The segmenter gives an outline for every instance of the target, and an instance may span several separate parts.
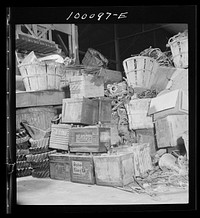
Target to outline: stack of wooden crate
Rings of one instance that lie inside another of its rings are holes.
[[[70,180],[74,182],[79,182],[91,184],[95,184],[93,154],[106,153],[110,146],[110,128],[102,127],[99,123],[109,123],[111,120],[111,101],[104,99],[104,87],[103,78],[95,75],[82,75],[80,76],[75,76],[71,77],[69,85],[70,87],[70,98],[63,98],[61,122],[57,124],[52,124],[50,142],[49,148],[57,149],[57,154],[53,154],[49,156],[50,160],[50,177],[54,179],[61,179]]]
[[[162,94],[151,100],[151,103],[149,109],[148,114],[152,115],[155,125],[157,145],[158,149],[163,148],[167,148],[180,146],[187,143],[188,142],[184,142],[184,134],[188,129],[188,102],[187,95],[180,89],[176,89],[178,90],[168,91]],[[187,153],[187,147],[186,150]]]

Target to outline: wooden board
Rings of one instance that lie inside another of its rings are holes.
[[[128,154],[105,155],[107,156],[93,156],[95,169],[95,173],[96,183],[97,185],[116,186],[123,186],[133,182],[133,178],[134,172],[132,154],[130,153],[126,153]]]
[[[92,156],[78,155],[70,155],[70,169],[71,181],[74,182],[90,184],[95,184],[94,167],[93,158]]]
[[[64,180],[69,181],[71,180],[70,173],[69,155],[68,154],[56,153],[55,154],[51,154],[49,155],[50,169],[50,178],[53,179]]]
[[[27,91],[21,92],[16,92],[16,108],[20,108],[31,107],[39,106],[56,105],[62,105],[62,99],[65,98],[65,92],[61,91],[45,90],[47,91],[39,91],[25,92]]]

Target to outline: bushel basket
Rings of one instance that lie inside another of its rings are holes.
[[[173,60],[175,67],[180,68],[188,68],[188,36],[186,34],[182,33],[178,33],[178,34],[170,38],[167,45],[168,46],[170,47],[172,54]]]
[[[123,66],[126,74],[127,80],[128,85],[132,87],[133,88],[140,87],[138,88],[150,89],[152,85],[153,80],[156,72],[159,65],[156,61],[155,59],[149,57],[143,56],[135,56],[124,60],[123,62]]]
[[[36,62],[32,63],[20,64],[18,65],[23,81],[26,91],[51,90],[59,90],[60,86],[60,81],[64,71],[64,68],[62,64],[53,62],[52,61],[50,62]]]

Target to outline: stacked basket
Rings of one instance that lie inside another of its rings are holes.
[[[49,147],[49,137],[45,138],[44,138],[37,140],[30,139],[31,146],[29,149],[29,155],[27,155],[27,163],[28,161],[33,169],[32,172],[32,176],[35,177],[42,178],[49,177],[49,154],[56,152],[53,150],[49,150],[48,145]]]
[[[22,128],[16,132],[16,176],[18,177],[22,177],[31,175],[32,171],[32,169],[29,162],[27,162],[27,156],[29,153],[29,149],[30,145],[29,140],[30,138],[26,132],[26,130]]]
[[[179,33],[176,35],[170,38],[168,42],[167,47],[170,47],[172,54],[173,60],[175,67],[180,68],[188,68],[188,33],[186,29],[183,33]]]
[[[62,75],[63,77],[64,69],[64,65],[53,60],[40,61],[34,54],[34,52],[31,52],[23,61],[21,64],[18,58],[16,53],[16,55],[18,62],[18,67],[21,74],[26,91],[30,91],[49,90],[59,90],[60,88],[60,82]]]

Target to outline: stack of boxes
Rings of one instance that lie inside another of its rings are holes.
[[[111,144],[111,127],[105,127],[111,125],[111,100],[104,98],[104,84],[102,78],[94,75],[83,75],[73,77],[69,84],[71,98],[63,99],[61,122],[58,124],[52,124],[49,148],[57,149],[56,153],[49,155],[50,165],[50,177],[53,179],[59,179],[74,182],[102,185],[116,185],[123,186],[133,181],[133,158],[131,153],[127,154],[127,152],[113,155],[109,153]]]

